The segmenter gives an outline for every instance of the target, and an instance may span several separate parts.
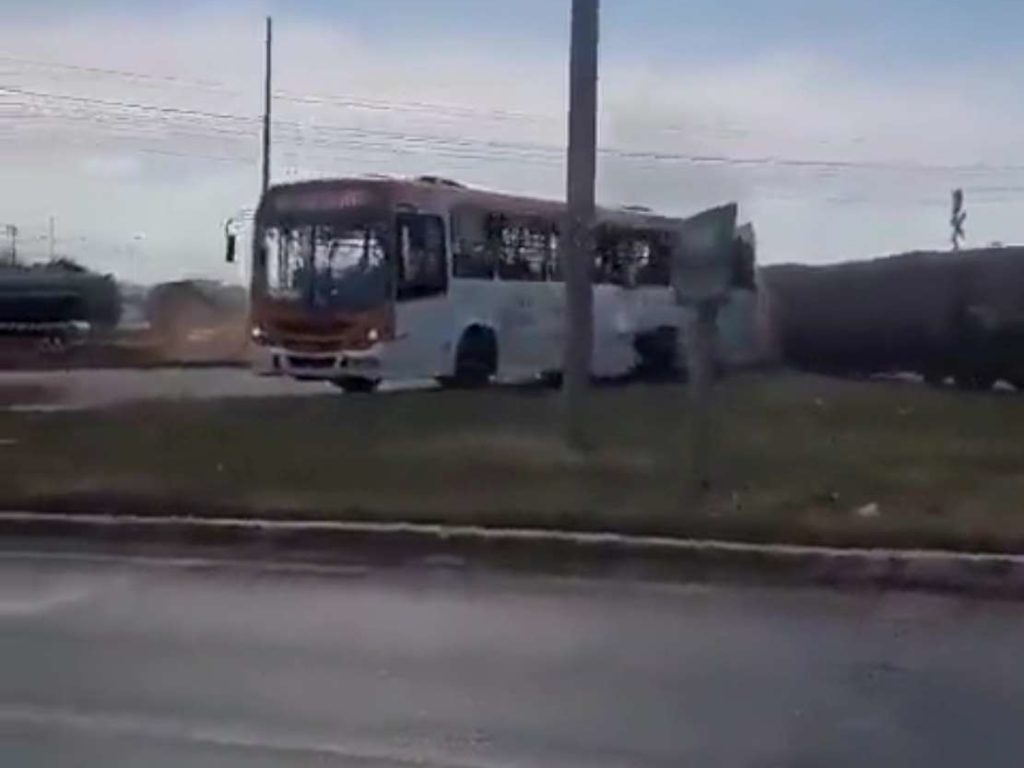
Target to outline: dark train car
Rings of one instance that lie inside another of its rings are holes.
[[[948,253],[920,252],[867,261],[817,267],[786,265],[765,268],[762,276],[772,298],[773,321],[784,361],[795,367],[820,372],[847,375],[905,372],[917,373],[936,383],[952,376],[961,387],[987,389],[999,378],[1024,387],[1024,248],[995,248]]]
[[[84,332],[100,332],[113,329],[119,321],[122,307],[119,289],[113,277],[96,274],[68,260],[59,260],[45,264],[23,265],[7,265],[0,268],[0,334],[7,336],[64,336]]]

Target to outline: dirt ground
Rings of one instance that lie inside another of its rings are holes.
[[[195,400],[246,397],[268,397],[326,395],[338,392],[326,383],[300,382],[281,377],[260,377],[247,368],[231,367],[168,367],[144,369],[82,369],[39,371],[0,372],[0,408],[23,410],[104,408],[121,404],[158,400]]]

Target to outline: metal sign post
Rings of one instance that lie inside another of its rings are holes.
[[[677,234],[672,263],[672,283],[681,315],[681,326],[688,331],[680,337],[684,347],[681,357],[687,361],[692,416],[688,421],[689,490],[698,494],[711,487],[712,417],[712,392],[715,370],[719,309],[727,300],[734,273],[734,254],[738,208],[735,203],[706,211],[684,222]]]

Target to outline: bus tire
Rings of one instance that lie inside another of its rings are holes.
[[[488,385],[492,377],[497,371],[498,354],[497,343],[494,333],[489,329],[474,325],[464,333],[457,348],[453,375],[442,379],[442,385],[455,388],[465,389],[480,388]]]
[[[641,378],[659,380],[679,377],[680,373],[678,357],[678,331],[672,326],[662,326],[653,330],[636,336],[634,340],[634,348],[638,360],[634,373]]]
[[[332,379],[331,383],[342,390],[347,394],[371,393],[375,391],[379,384],[378,380],[354,376]]]

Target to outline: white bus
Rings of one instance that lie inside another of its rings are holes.
[[[558,258],[558,232],[565,204],[471,189],[433,176],[409,180],[373,177],[305,182],[271,187],[256,212],[251,280],[251,329],[261,370],[302,379],[328,380],[347,391],[371,391],[383,380],[435,379],[445,385],[480,386],[491,380],[515,381],[559,373],[564,337],[564,290]],[[678,316],[669,285],[669,242],[680,221],[639,209],[603,210],[598,211],[594,271],[594,376],[615,378],[639,368],[667,370],[673,367]],[[737,289],[746,290],[743,274],[753,274],[752,251],[737,272]]]

